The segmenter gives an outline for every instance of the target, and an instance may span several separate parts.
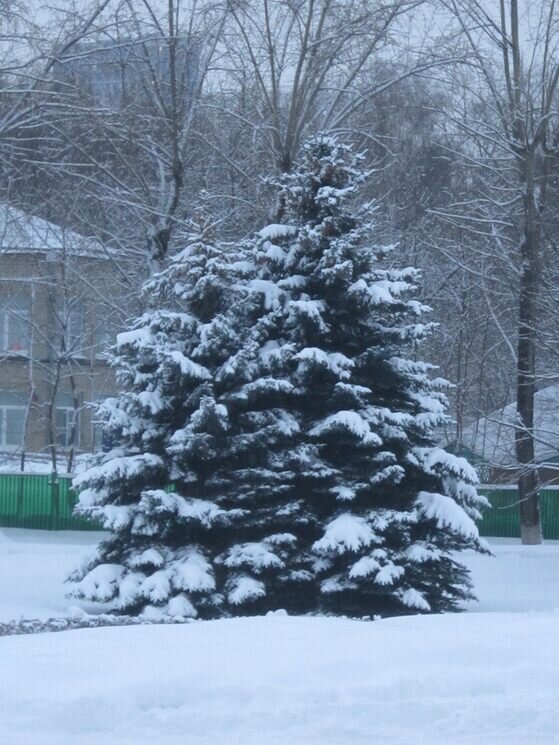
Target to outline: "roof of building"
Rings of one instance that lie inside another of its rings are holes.
[[[74,255],[93,255],[100,256],[106,254],[104,246],[96,240],[67,229],[43,219],[24,212],[6,203],[0,202],[0,252],[25,252],[29,251],[52,252],[68,252]]]
[[[486,462],[504,466],[513,465],[517,462],[515,453],[516,407],[516,401],[464,428],[462,442],[464,447],[469,448]],[[559,384],[549,386],[538,391],[535,396],[534,421],[535,448],[536,462],[541,463],[555,461],[559,454]]]

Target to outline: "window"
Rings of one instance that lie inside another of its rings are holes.
[[[56,441],[59,446],[65,448],[69,448],[72,444],[79,446],[79,412],[72,407],[56,407]],[[76,426],[74,442],[72,440],[74,421],[76,422]]]
[[[0,311],[0,350],[4,352],[14,353],[14,354],[27,352],[29,348],[29,318],[30,316],[28,299],[23,295],[17,295],[11,299],[7,303]]]
[[[108,319],[99,319],[93,330],[93,344],[95,356],[99,358],[105,358],[109,349],[114,343],[114,334]]]
[[[83,322],[81,310],[77,308],[72,308],[66,313],[65,320],[65,346],[67,351],[78,351],[83,344]]]
[[[79,410],[75,408],[71,395],[61,395],[57,398],[55,416],[55,420],[56,444],[63,448],[68,448],[72,446],[79,446],[80,438],[80,423]],[[75,436],[74,433],[74,422],[75,424]]]
[[[24,441],[25,420],[27,408],[24,397],[17,394],[5,393],[0,393],[0,447],[4,449],[17,449],[23,447]]]
[[[76,355],[83,353],[84,342],[83,325],[83,316],[82,309],[76,304],[71,305],[61,305],[56,307],[55,312],[55,322],[58,333],[63,335],[65,353]]]
[[[98,414],[98,407],[109,397],[105,394],[98,394],[94,400],[88,404],[91,408],[92,448],[92,452],[108,452],[113,446],[112,438],[105,425],[105,420]]]

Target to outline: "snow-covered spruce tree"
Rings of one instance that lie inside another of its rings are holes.
[[[74,575],[76,597],[113,602],[123,611],[182,616],[252,613],[282,607],[294,612],[324,610],[355,615],[453,609],[470,592],[467,573],[454,558],[453,551],[480,547],[473,518],[482,502],[472,486],[476,476],[466,463],[433,447],[433,428],[446,416],[440,381],[431,380],[429,367],[405,357],[431,327],[417,319],[424,309],[414,298],[416,272],[384,269],[384,251],[374,244],[370,209],[351,212],[360,181],[359,159],[330,138],[317,138],[306,146],[302,166],[280,184],[285,223],[266,227],[244,252],[253,262],[228,262],[221,247],[212,245],[203,226],[184,251],[146,289],[154,305],[167,308],[146,313],[119,341],[116,363],[124,393],[104,407],[107,430],[118,446],[78,480],[81,512],[102,520],[111,533],[94,558]]]
[[[357,190],[364,177],[359,157],[330,137],[316,137],[305,146],[300,167],[280,181],[280,198],[285,211],[282,224],[267,226],[257,237],[254,248],[256,271],[249,285],[257,312],[242,353],[251,357],[250,377],[236,393],[225,393],[222,403],[230,409],[238,405],[238,394],[251,395],[252,438],[260,428],[282,429],[283,437],[268,438],[268,445],[237,477],[241,502],[246,511],[237,541],[217,557],[217,563],[228,567],[237,587],[243,581],[249,591],[235,594],[225,606],[233,614],[283,607],[292,612],[321,611],[352,615],[450,611],[472,595],[468,572],[456,558],[456,552],[468,548],[483,550],[474,520],[485,500],[475,492],[476,473],[464,460],[449,455],[434,445],[434,429],[446,419],[445,382],[432,377],[431,366],[414,360],[416,346],[434,327],[420,319],[426,308],[415,298],[418,275],[414,269],[389,269],[386,250],[377,245],[371,206],[356,210]],[[219,372],[223,379],[237,373],[226,366]]]
[[[137,319],[130,331],[119,335],[113,361],[122,393],[102,404],[99,414],[114,448],[74,482],[81,493],[77,512],[101,522],[110,535],[99,546],[95,555],[71,575],[73,597],[110,603],[122,612],[185,617],[218,615],[221,601],[213,568],[211,541],[212,531],[233,522],[239,511],[223,509],[206,497],[205,481],[215,450],[226,427],[227,411],[216,402],[213,387],[213,374],[239,345],[226,312],[233,303],[235,267],[229,259],[230,251],[212,241],[210,226],[203,216],[194,226],[185,248],[174,257],[169,267],[146,285],[144,292],[149,305],[154,308]],[[177,464],[177,445],[187,430],[191,435],[188,442],[178,448],[184,457]]]

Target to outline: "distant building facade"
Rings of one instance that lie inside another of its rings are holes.
[[[171,98],[171,58],[168,41],[161,37],[147,38],[126,38],[118,40],[102,40],[97,43],[90,43],[73,46],[71,51],[53,66],[54,79],[60,83],[70,84],[86,95],[90,96],[97,105],[115,110],[131,102],[140,102],[155,94],[160,95],[163,101],[169,103]],[[197,81],[199,53],[197,44],[191,37],[179,37],[173,40],[175,47],[175,76],[176,88],[181,99],[192,95]]]
[[[516,408],[516,403],[513,402],[464,428],[461,444],[453,443],[447,448],[463,455],[475,465],[483,481],[487,483],[516,483],[520,468],[516,459],[515,444],[515,434],[518,427]],[[535,464],[541,485],[559,483],[559,385],[550,385],[536,392],[534,403]]]
[[[0,453],[12,455],[41,454],[63,460],[71,454],[98,449],[102,446],[100,431],[95,423],[92,404],[116,392],[117,388],[113,371],[107,363],[106,349],[115,331],[112,315],[117,302],[118,290],[110,260],[100,244],[35,217],[28,216],[6,205],[0,205]]]

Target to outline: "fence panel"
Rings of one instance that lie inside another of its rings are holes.
[[[50,475],[21,474],[0,474],[0,527],[14,527],[55,530],[100,530],[100,524],[73,515],[73,509],[78,498],[71,488],[71,477],[60,477],[54,484]],[[489,537],[520,537],[520,529],[517,488],[511,487],[498,487],[484,486],[479,489],[491,502],[491,508],[485,512],[479,526],[481,535]],[[540,501],[544,538],[559,540],[559,486],[540,490]]]
[[[491,504],[491,508],[484,512],[482,520],[479,525],[480,535],[488,537],[520,537],[520,525],[518,499],[518,490],[514,487],[498,487],[484,486],[479,488],[479,492],[485,495]],[[559,540],[559,487],[549,487],[539,491],[543,535],[546,540]]]
[[[542,524],[544,538],[550,540],[559,540],[559,489],[555,488],[550,488],[540,491],[540,504]]]
[[[80,517],[73,516],[73,511],[77,498],[71,487],[71,477],[59,477],[54,483],[51,475],[19,474],[0,474],[0,527],[13,527],[54,530],[99,530],[99,525]]]

